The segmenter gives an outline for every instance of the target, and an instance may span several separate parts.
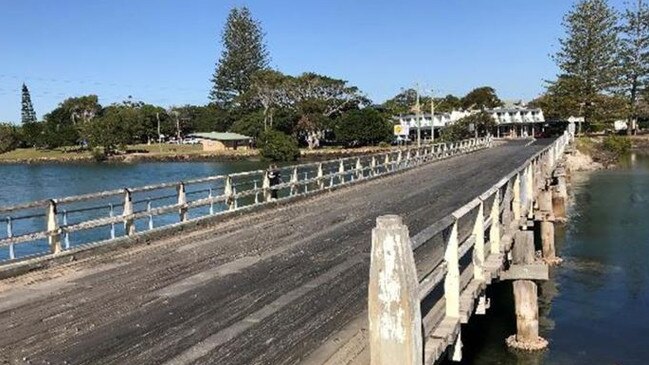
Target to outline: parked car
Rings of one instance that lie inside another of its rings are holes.
[[[191,145],[195,145],[200,144],[200,141],[198,139],[192,138],[187,138],[182,141],[183,144]]]

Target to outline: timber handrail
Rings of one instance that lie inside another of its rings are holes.
[[[125,188],[18,204],[10,206],[0,207],[1,219],[6,225],[6,234],[0,234],[0,250],[8,246],[9,252],[4,261],[0,251],[0,265],[23,259],[26,255],[17,254],[15,246],[46,241],[48,247],[35,255],[41,256],[60,253],[74,246],[85,245],[133,235],[137,232],[189,221],[189,213],[196,219],[231,212],[247,206],[265,204],[273,201],[271,191],[279,191],[279,200],[306,195],[367,179],[385,175],[433,161],[489,147],[492,141],[490,137],[485,137],[452,143],[440,143],[415,147],[395,149],[379,153],[280,167],[280,171],[285,178],[281,183],[271,186],[266,170],[257,170],[135,187]],[[99,229],[110,226],[108,238],[82,242],[71,235],[79,232]],[[116,228],[123,225],[123,230]]]

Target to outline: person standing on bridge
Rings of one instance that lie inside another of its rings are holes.
[[[278,188],[273,188],[273,187],[282,183],[280,170],[278,168],[276,164],[271,164],[268,169],[268,175],[269,183],[271,190],[271,199],[275,200],[276,199],[278,198]]]

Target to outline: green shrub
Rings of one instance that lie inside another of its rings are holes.
[[[91,154],[94,160],[98,162],[101,162],[106,160],[107,158],[106,153],[104,148],[98,147],[96,147],[91,150]]]
[[[349,111],[336,121],[334,130],[336,138],[339,142],[351,147],[370,145],[389,141],[392,137],[393,125],[386,117],[376,110],[371,108],[363,108],[365,109]]]
[[[383,148],[389,148],[390,146],[390,144],[384,141],[383,141],[378,144],[378,147]]]
[[[270,130],[260,134],[258,141],[258,145],[262,157],[268,160],[275,161],[296,161],[300,154],[297,142],[294,138],[278,131]]]
[[[603,145],[603,149],[616,155],[617,156],[623,155],[629,152],[632,146],[631,142],[628,138],[621,136],[611,135],[604,138]]]
[[[0,123],[0,153],[4,153],[13,150],[18,147],[21,142],[21,138],[19,129],[15,126],[8,123]]]

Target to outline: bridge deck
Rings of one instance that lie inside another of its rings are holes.
[[[523,140],[486,150],[434,163],[403,173],[332,192],[276,209],[239,217],[220,223],[210,230],[188,233],[149,245],[116,251],[0,282],[0,363],[139,364],[151,363],[276,364],[299,362],[324,343],[330,335],[358,317],[365,309],[369,262],[370,234],[377,216],[390,213],[400,214],[414,234],[481,193],[544,146],[544,140],[527,147]]]

